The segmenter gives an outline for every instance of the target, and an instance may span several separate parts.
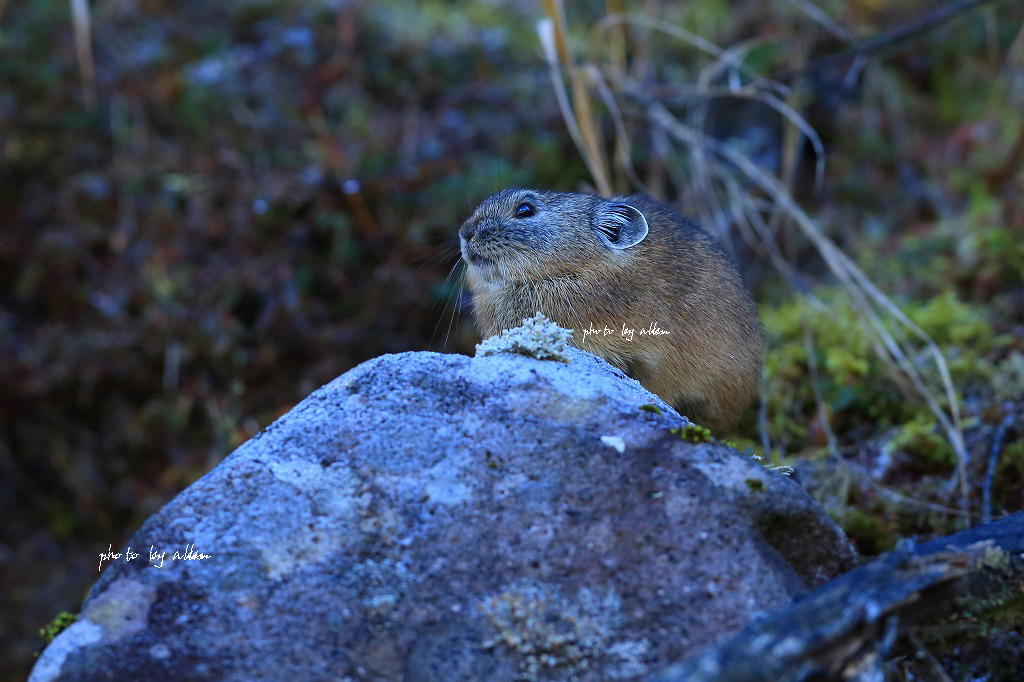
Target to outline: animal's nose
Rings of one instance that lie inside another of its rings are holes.
[[[466,241],[471,241],[476,233],[476,225],[474,224],[466,223],[460,228],[459,232],[460,238]]]

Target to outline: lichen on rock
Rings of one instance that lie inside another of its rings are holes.
[[[636,659],[635,652],[645,653],[650,647],[645,638],[635,641],[614,641],[614,634],[625,619],[621,598],[612,590],[600,594],[582,587],[572,599],[549,586],[526,583],[486,597],[477,607],[495,629],[497,636],[483,645],[487,648],[503,646],[515,652],[521,660],[519,673],[526,680],[542,679],[545,672],[556,668],[576,677],[584,672],[598,659],[607,658],[604,679],[630,679],[647,672],[647,667]]]
[[[559,326],[538,311],[532,318],[524,319],[522,325],[513,329],[505,330],[480,342],[476,347],[476,357],[495,355],[501,353],[513,353],[536,358],[542,360],[553,360],[565,363],[570,362],[566,352],[566,346],[573,332]]]

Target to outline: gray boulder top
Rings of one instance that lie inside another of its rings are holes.
[[[855,556],[840,530],[794,481],[723,445],[685,443],[670,430],[686,423],[668,405],[606,362],[564,344],[566,331],[538,319],[478,346],[477,357],[420,352],[378,356],[327,384],[240,448],[146,522],[118,558],[110,558],[78,617],[41,655],[30,680],[138,679],[167,676],[195,680],[634,680],[721,641],[753,619],[851,567]]]

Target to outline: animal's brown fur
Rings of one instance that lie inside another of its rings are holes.
[[[467,280],[473,295],[476,324],[485,337],[516,326],[539,310],[560,325],[574,330],[573,344],[599,356],[626,372],[687,416],[719,433],[731,430],[758,393],[765,345],[757,310],[732,261],[703,230],[682,218],[672,207],[643,195],[605,199],[591,195],[518,189],[502,191],[483,202],[460,229],[463,257],[467,264]],[[627,248],[610,248],[595,229],[611,204],[628,204],[644,214],[650,231],[640,243]],[[515,217],[516,208],[526,202],[536,209],[533,216]],[[653,324],[670,333],[662,335],[638,335]],[[631,341],[621,334],[623,326],[636,330]],[[589,327],[602,330],[602,334],[582,336]]]

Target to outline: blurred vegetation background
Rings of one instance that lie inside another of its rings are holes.
[[[736,442],[791,466],[869,557],[905,539],[932,537],[1024,506],[1024,3],[840,0],[603,0],[527,3],[508,1],[226,0],[220,3],[114,0],[89,7],[84,0],[0,1],[0,579],[0,643],[3,679],[23,679],[43,641],[36,632],[62,610],[77,611],[107,545],[120,548],[148,515],[312,390],[364,360],[384,353],[426,349],[471,354],[476,341],[458,271],[456,228],[476,203],[500,188],[519,185],[564,190],[643,189],[676,202],[729,245],[760,303],[771,341],[762,404]]]

